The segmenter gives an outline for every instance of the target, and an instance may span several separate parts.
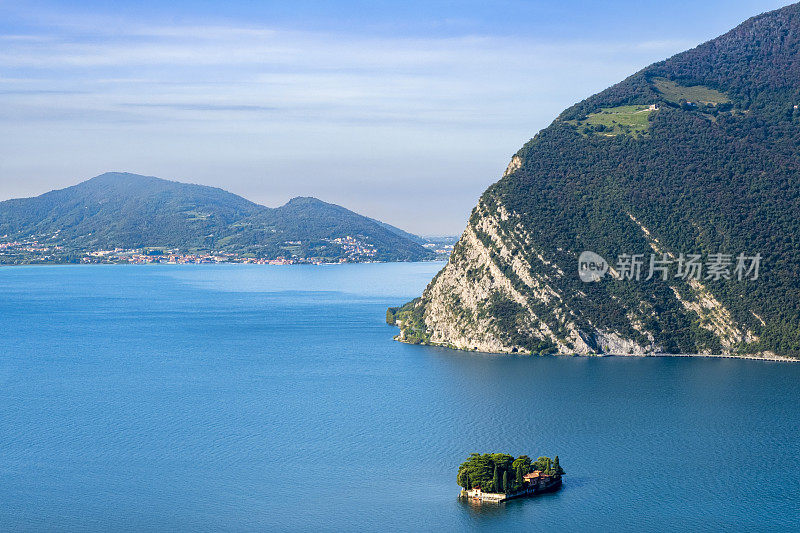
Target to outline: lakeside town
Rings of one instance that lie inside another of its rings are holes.
[[[286,254],[273,257],[259,257],[255,255],[216,250],[194,250],[190,251],[163,247],[119,248],[88,250],[73,250],[59,244],[51,244],[39,239],[3,240],[8,239],[8,235],[0,237],[0,265],[43,264],[197,264],[232,263],[271,265],[314,264],[331,264],[376,262],[377,248],[361,240],[351,236],[324,240],[337,248],[337,254],[333,257],[305,257],[292,253],[291,249],[302,245],[303,241],[288,241],[284,244],[290,249]],[[447,257],[452,250],[453,243],[436,241],[422,245],[434,251],[439,257]]]

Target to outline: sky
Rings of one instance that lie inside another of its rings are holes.
[[[37,195],[52,189],[66,187],[107,171],[124,171],[220,187],[264,205],[278,206],[295,196],[314,196],[423,235],[459,235],[480,194],[501,176],[512,155],[565,108],[621,80],[641,68],[717,36],[751,16],[786,5],[782,2],[746,0],[664,1],[399,1],[147,1],[0,2],[0,200]]]

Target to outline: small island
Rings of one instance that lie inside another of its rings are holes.
[[[472,453],[468,460],[461,464],[458,471],[457,482],[462,488],[460,496],[472,500],[496,502],[553,491],[561,487],[564,470],[560,467],[558,455],[553,459],[543,456],[532,462],[526,454],[515,458],[510,455],[499,453],[484,454]]]

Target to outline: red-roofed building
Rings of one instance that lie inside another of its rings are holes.
[[[549,485],[553,478],[553,476],[546,474],[538,470],[536,470],[523,476],[524,483],[531,487],[538,487],[543,488],[549,486]]]
[[[536,470],[532,472],[524,475],[523,478],[524,480],[529,482],[534,480],[538,480],[542,474],[542,472],[538,470]]]

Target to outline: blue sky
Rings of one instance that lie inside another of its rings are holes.
[[[514,151],[565,108],[647,65],[721,34],[748,17],[786,4],[768,1],[642,2],[437,2],[433,1],[227,2],[8,2],[0,0],[0,135],[0,199],[36,195],[114,169],[222,187],[265,205],[276,206],[297,195],[313,195],[422,234],[458,234],[482,190],[498,179]]]

